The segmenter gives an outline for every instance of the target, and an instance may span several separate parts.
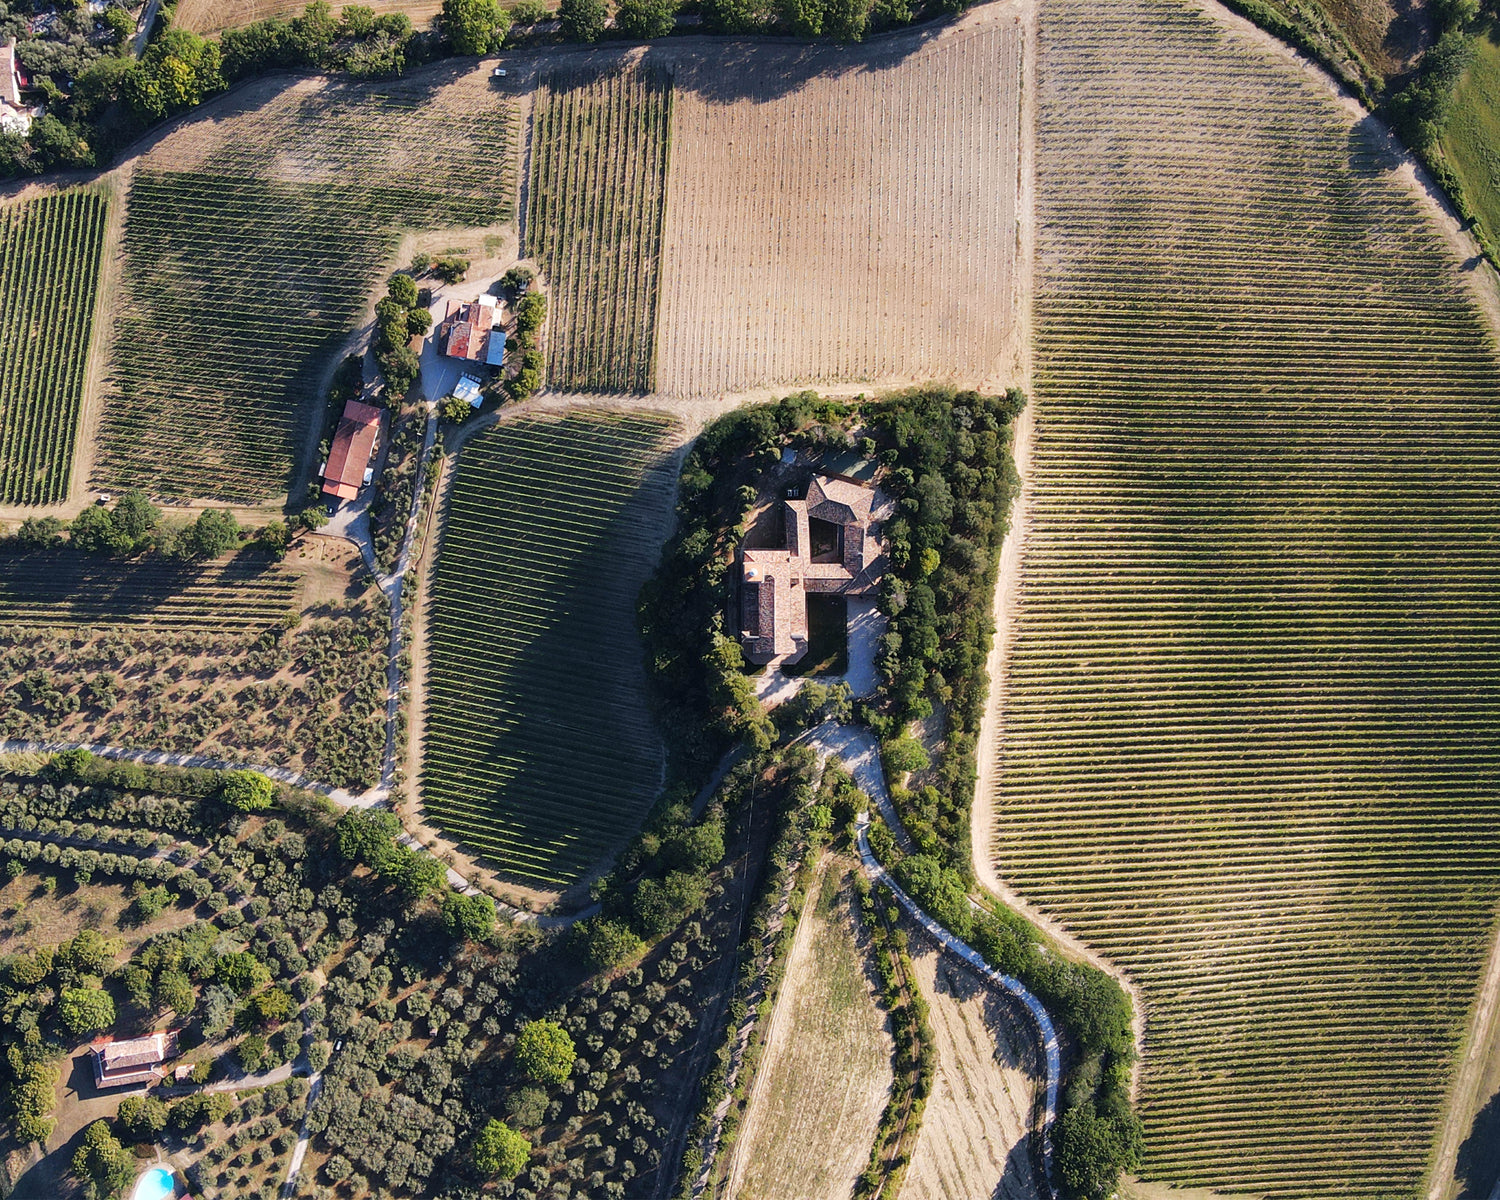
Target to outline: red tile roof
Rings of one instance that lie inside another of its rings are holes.
[[[0,101],[17,108],[21,107],[20,87],[25,84],[15,54],[16,39],[12,37],[0,47]]]
[[[96,1086],[101,1088],[124,1086],[154,1081],[165,1074],[159,1065],[177,1054],[178,1030],[169,1030],[141,1038],[125,1040],[104,1039],[91,1044]]]
[[[380,428],[381,410],[352,400],[347,403],[333,440],[328,460],[324,470],[324,493],[334,495],[342,499],[353,499],[358,495]]]

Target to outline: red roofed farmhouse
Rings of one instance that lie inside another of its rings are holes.
[[[103,1089],[148,1084],[167,1076],[163,1064],[177,1054],[179,1030],[153,1033],[147,1037],[127,1040],[102,1039],[91,1044],[90,1049],[93,1064],[96,1088]]]
[[[805,500],[785,500],[787,546],[783,549],[744,549],[743,554],[743,642],[747,660],[761,665],[776,660],[795,665],[808,649],[807,594],[862,596],[875,591],[885,567],[885,553],[870,517],[875,496],[873,489],[845,479],[815,476],[808,485]],[[833,527],[832,548],[814,554],[811,521]]]
[[[22,102],[22,90],[30,85],[15,54],[16,40],[12,37],[0,46],[0,132],[15,132],[24,133],[30,128],[32,113]]]
[[[332,442],[329,457],[323,471],[324,483],[323,492],[343,499],[354,499],[365,481],[371,455],[380,432],[381,410],[350,399],[346,406]]]
[[[445,355],[452,358],[498,366],[503,364],[505,337],[504,331],[496,328],[496,305],[494,296],[485,295],[470,303],[450,301],[444,318],[438,328],[439,343]]]

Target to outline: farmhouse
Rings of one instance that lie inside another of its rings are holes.
[[[776,549],[744,549],[742,567],[742,636],[747,659],[760,665],[776,660],[795,665],[808,649],[807,595],[812,594],[863,596],[875,591],[885,567],[884,549],[870,515],[875,496],[873,488],[847,479],[817,475],[810,480],[804,498],[784,500],[787,547]]]
[[[443,354],[449,357],[498,367],[504,365],[505,333],[499,326],[496,297],[485,295],[472,302],[465,303],[450,301],[445,316],[438,329],[439,339]]]
[[[29,130],[33,114],[29,108],[22,103],[22,91],[29,86],[29,81],[16,56],[16,41],[13,36],[0,46],[0,133],[16,133],[25,134]]]
[[[381,410],[350,399],[346,405],[331,446],[329,457],[322,472],[324,480],[323,492],[341,499],[354,499],[363,484],[369,482],[371,471],[369,461],[380,431]]]
[[[141,1038],[122,1040],[107,1038],[92,1043],[90,1047],[96,1087],[101,1089],[148,1084],[165,1078],[167,1073],[163,1064],[177,1054],[179,1030],[169,1030]]]

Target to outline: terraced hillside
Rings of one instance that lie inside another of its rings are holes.
[[[673,419],[656,414],[589,411],[556,418],[528,418],[506,423],[464,445],[451,488],[427,617],[429,656],[422,791],[427,818],[515,879],[547,887],[569,884],[606,850],[633,831],[658,789],[661,751],[643,695],[643,669],[635,616],[635,597],[654,563],[669,517],[675,481],[669,449],[678,432]]]
[[[1147,999],[1147,1047],[1141,1095],[1148,1177],[1274,1197],[1403,1197],[1418,1194],[1494,931],[1500,888],[1500,543],[1493,531],[1500,500],[1500,373],[1459,264],[1372,122],[1356,122],[1316,79],[1280,52],[1186,0],[1042,0],[1035,416],[1030,512],[1001,717],[993,852],[1002,878],[1132,973]]]
[[[548,378],[560,390],[594,392],[648,392],[654,387],[656,322],[672,96],[672,78],[666,67],[656,64],[595,73],[553,72],[539,90],[535,108],[527,237],[528,252],[546,271],[554,299]]]
[[[0,503],[42,505],[64,501],[68,492],[90,348],[102,250],[109,211],[109,192],[100,188],[76,188],[0,207]]]
[[[124,278],[95,474],[106,487],[140,486],[160,496],[216,498],[252,502],[287,490],[320,397],[320,380],[408,229],[486,226],[511,219],[514,204],[516,107],[489,94],[483,77],[470,74],[440,87],[419,79],[368,84],[322,80],[256,85],[171,134],[137,165],[130,188],[124,238]]]

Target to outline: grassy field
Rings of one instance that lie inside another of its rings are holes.
[[[102,249],[109,212],[110,192],[100,188],[79,188],[0,207],[0,503],[34,505],[56,504],[67,497],[88,362]]]
[[[857,900],[852,892],[852,868],[833,859],[824,866],[813,902],[805,907],[786,970],[736,1155],[728,1195],[739,1200],[846,1200],[865,1165],[891,1087],[893,1045],[867,964],[867,937],[860,929]]]
[[[601,75],[552,74],[537,95],[534,119],[530,198],[526,237],[529,253],[546,271],[552,300],[548,382],[560,390],[592,392],[649,392],[655,387],[655,334],[672,101],[672,79],[666,68],[626,68]]]
[[[1460,179],[1465,197],[1480,220],[1483,229],[1492,242],[1500,233],[1500,42],[1494,22],[1490,22],[1483,33],[1475,39],[1475,57],[1456,89],[1452,114],[1442,137],[1442,150]]]
[[[669,452],[677,425],[660,414],[578,412],[561,419],[519,419],[472,439],[463,447],[451,488],[427,614],[429,675],[421,785],[426,818],[512,878],[546,887],[569,884],[604,852],[631,833],[659,788],[660,749],[642,691],[644,680],[635,616],[635,596],[654,562],[669,514],[674,481]]]
[[[512,218],[516,108],[493,96],[470,74],[445,85],[407,81],[360,84],[322,80],[248,90],[223,112],[211,111],[177,130],[140,161],[130,188],[124,234],[125,263],[95,474],[106,487],[140,486],[159,496],[256,501],[288,490],[313,420],[321,416],[319,383],[408,229],[486,226]]]
[[[1041,9],[1037,331],[1030,517],[1004,692],[993,848],[1000,875],[1135,977],[1148,1005],[1141,1098],[1148,1178],[1270,1196],[1406,1197],[1421,1189],[1493,935],[1500,890],[1500,618],[1496,609],[1500,372],[1471,292],[1426,207],[1394,173],[1391,155],[1305,72],[1179,0],[1056,0]]]

